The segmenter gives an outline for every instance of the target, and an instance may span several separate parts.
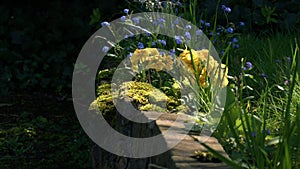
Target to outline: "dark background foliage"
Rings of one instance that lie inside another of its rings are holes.
[[[17,1],[0,1],[0,108],[0,168],[18,168],[22,169],[35,168],[92,168],[90,151],[91,141],[84,132],[76,118],[72,102],[65,99],[71,97],[71,83],[74,64],[79,53],[86,40],[96,31],[97,25],[102,20],[113,20],[113,13],[121,13],[124,7],[115,5],[117,0],[111,0],[107,2],[102,0],[83,1],[85,0],[64,1],[60,0],[44,1],[31,0]],[[90,24],[92,11],[98,7],[97,22]]]
[[[74,63],[82,46],[89,37],[99,26],[102,21],[110,21],[122,15],[122,9],[131,7],[131,10],[140,11],[142,5],[136,2],[129,5],[130,1],[123,1],[113,0],[107,1],[101,0],[85,1],[81,0],[69,1],[56,0],[50,1],[38,1],[26,0],[24,1],[9,1],[1,2],[0,7],[0,70],[1,74],[0,79],[0,91],[1,95],[7,95],[11,93],[39,91],[64,95],[69,95],[70,93],[72,74]],[[249,1],[245,0],[223,0],[219,5],[223,4],[232,8],[232,12],[227,16],[235,23],[242,21],[246,23],[246,30],[259,35],[279,31],[299,31],[300,25],[300,0],[253,0]],[[204,11],[206,16],[214,16],[218,0],[199,0],[198,5],[199,13]],[[225,22],[224,15],[219,7],[219,17],[220,23]],[[186,5],[193,0],[183,0],[183,4]]]
[[[241,21],[245,22],[249,32],[253,32],[257,34],[264,34],[268,32],[272,31],[273,33],[277,31],[299,31],[300,27],[300,0],[237,0],[222,0],[220,5],[224,4],[232,9],[232,11],[228,16],[233,22],[237,22]],[[206,10],[208,16],[214,16],[216,7],[218,0],[206,0],[202,1],[200,0],[198,4],[200,8],[204,11]],[[222,13],[219,16],[223,23],[225,19]]]
[[[55,0],[51,1],[36,1],[26,0],[24,1],[9,1],[1,2],[0,7],[0,70],[1,74],[0,79],[0,93],[3,95],[25,91],[30,92],[34,91],[61,94],[68,94],[71,87],[71,81],[74,63],[79,53],[81,48],[89,37],[95,30],[95,26],[89,24],[91,15],[93,8],[99,8],[99,19],[113,19],[111,13],[118,13],[116,5],[112,5],[117,1],[84,1],[82,0],[68,1]]]
[[[58,1],[22,1],[22,3],[17,3],[12,1],[8,1],[0,6],[1,18],[0,39],[1,49],[0,53],[1,61],[1,94],[7,94],[13,91],[18,92],[21,90],[33,91],[31,90],[43,90],[61,92],[66,88],[70,88],[70,79],[72,74],[73,64],[80,49],[80,45],[83,45],[84,39],[88,37],[90,30],[88,23],[90,8],[79,1],[73,3]]]

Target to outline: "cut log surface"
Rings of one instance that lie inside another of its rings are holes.
[[[184,122],[192,119],[185,115],[171,114],[160,114],[160,117],[157,112],[144,112],[144,115],[148,118],[155,121],[156,127],[147,130],[159,130],[157,131],[149,131],[149,133],[159,133],[163,134],[165,132],[171,127],[179,130],[173,138],[181,138],[181,141],[177,145],[173,146],[166,140],[166,146],[173,147],[168,151],[159,155],[147,158],[141,158],[137,159],[121,157],[117,156],[106,151],[95,145],[92,150],[93,153],[94,169],[228,169],[232,168],[221,162],[202,162],[193,157],[195,151],[208,152],[201,144],[201,142],[205,142],[209,146],[215,150],[221,153],[224,157],[229,158],[225,152],[223,148],[215,137],[202,136],[196,133],[183,134],[179,131],[186,129],[185,128]],[[132,125],[131,126],[136,128],[131,129],[131,133],[135,133],[134,135],[141,133],[145,133],[145,128]],[[180,115],[180,120],[177,119]],[[143,134],[144,138],[145,134]]]
[[[213,137],[201,136],[200,136],[195,133],[196,134],[189,134],[184,137],[182,141],[170,150],[172,155],[172,160],[174,161],[176,168],[181,169],[211,169],[215,168],[222,169],[229,169],[230,167],[223,163],[203,162],[201,162],[191,156],[194,156],[194,152],[199,150],[204,152],[208,152],[207,151],[201,144],[201,142],[204,142],[209,146],[215,150],[219,152],[224,156],[228,158],[229,158],[227,154],[225,152],[222,146],[219,144],[217,139]],[[162,133],[169,127],[173,126],[171,125],[176,125],[179,129],[184,129],[184,123],[178,124],[174,123],[174,122],[178,115],[174,114],[165,114],[155,121]],[[185,120],[190,120],[187,115]]]

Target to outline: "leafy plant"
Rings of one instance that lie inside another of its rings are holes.
[[[232,88],[233,91],[237,94],[229,93],[223,119],[216,134],[222,141],[230,155],[233,161],[223,160],[230,165],[236,166],[238,164],[247,168],[285,168],[300,167],[296,160],[300,153],[297,151],[292,151],[298,149],[300,143],[295,143],[295,141],[299,135],[297,127],[299,112],[299,102],[293,102],[292,95],[298,92],[295,87],[300,85],[296,82],[299,78],[296,73],[299,63],[299,50],[297,42],[293,52],[293,61],[290,72],[291,79],[287,89],[288,94],[283,96],[277,96],[271,92],[276,88],[280,90],[286,90],[276,85],[270,86],[268,83],[258,96],[257,105],[252,105],[251,96],[247,90],[253,90],[253,86],[248,88],[245,80],[251,76],[244,73],[240,76],[241,80],[236,89]],[[273,106],[281,102],[280,99],[276,100],[276,97],[287,97],[279,110]],[[247,64],[243,72],[248,69],[253,69]],[[216,155],[218,152],[211,151]],[[272,119],[276,119],[276,121],[269,121]],[[276,118],[277,114],[280,118]],[[277,123],[275,126],[271,124]]]
[[[278,16],[277,13],[275,13],[276,8],[274,6],[273,8],[271,7],[265,6],[265,7],[261,9],[262,15],[265,17],[266,21],[267,24],[274,23],[278,23],[278,19],[277,21],[276,16]]]

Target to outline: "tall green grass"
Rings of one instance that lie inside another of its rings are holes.
[[[276,34],[275,36],[264,39],[255,38],[252,36],[241,37],[240,41],[242,48],[228,55],[231,61],[239,62],[238,67],[233,67],[236,63],[232,64],[228,69],[233,70],[231,73],[235,77],[228,90],[228,98],[223,118],[218,130],[215,135],[224,146],[232,160],[223,160],[234,167],[255,168],[300,168],[299,161],[300,117],[299,64],[299,48],[297,40],[292,36],[285,36],[281,34]],[[252,70],[242,70],[245,60],[252,62],[254,66]],[[266,76],[262,77],[260,73],[265,73]],[[218,157],[220,155],[213,151]]]
[[[229,66],[230,74],[233,78],[228,89],[227,101],[222,121],[215,135],[225,147],[231,158],[229,159],[223,157],[204,143],[203,144],[207,149],[229,165],[235,168],[282,168],[286,169],[293,168],[300,168],[300,143],[297,142],[300,138],[300,110],[299,71],[299,54],[298,37],[292,34],[286,35],[278,33],[265,37],[257,37],[253,35],[240,36],[239,41],[240,49],[226,51],[223,58]],[[195,11],[193,1],[190,1],[189,12],[192,22],[195,23]],[[252,62],[253,68],[246,70],[243,69],[245,62]],[[213,33],[216,31],[217,19],[217,13],[215,17]]]

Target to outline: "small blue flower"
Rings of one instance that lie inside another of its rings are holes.
[[[239,42],[238,41],[238,39],[237,38],[233,38],[232,42],[235,43]]]
[[[267,76],[265,73],[261,73],[261,77],[266,78]]]
[[[228,7],[224,9],[225,12],[230,13],[231,12],[231,8]]]
[[[101,25],[102,27],[111,25],[107,22],[102,22]]]
[[[247,69],[251,69],[253,66],[251,62],[247,62],[246,61],[245,66]]]
[[[151,35],[148,31],[146,34],[147,37],[150,37]]]
[[[126,20],[126,16],[123,16],[119,19],[124,22]]]
[[[251,132],[251,136],[254,137],[256,136],[256,132],[252,131],[254,132]]]
[[[225,53],[225,51],[223,49],[221,52],[222,57]]]
[[[158,43],[159,41],[162,45],[166,46],[166,41],[164,40],[158,40]]]
[[[223,11],[228,13],[231,12],[231,8],[228,7],[224,5],[223,5],[220,7],[224,10]]]
[[[271,134],[270,129],[267,129],[266,132],[267,135],[270,135]]]
[[[156,44],[156,42],[153,42],[151,44],[153,48]]]
[[[223,29],[220,27],[218,27],[217,30],[217,32],[222,32]]]
[[[109,47],[108,46],[104,46],[102,49],[103,52],[106,53],[109,51]]]
[[[206,27],[210,27],[210,23],[208,22],[206,22],[205,25]]]
[[[179,44],[177,45],[182,44],[182,40],[180,36],[175,36],[176,45],[177,44]]]
[[[129,12],[129,9],[125,9],[122,11],[126,14],[130,13]]]
[[[187,29],[191,29],[191,25],[186,25],[185,28]]]
[[[191,40],[191,34],[189,32],[185,32],[185,37],[189,40]]]
[[[179,23],[179,19],[177,17],[174,22],[175,26],[176,25]]]
[[[144,48],[144,44],[140,42],[138,42],[138,47],[139,49],[143,49]]]
[[[240,22],[240,26],[242,27],[246,25],[245,24],[244,22]]]
[[[158,52],[160,53],[160,55],[164,56],[166,54],[162,51]]]
[[[139,18],[135,17],[133,17],[132,20],[135,24],[139,24]]]
[[[199,28],[196,32],[197,37],[198,36],[202,35],[203,31],[200,29]]]
[[[182,3],[178,1],[177,4],[181,7],[183,7],[183,4]]]
[[[232,27],[228,27],[230,28],[227,28],[227,32],[229,33],[233,33],[234,29]]]
[[[167,7],[168,5],[169,4],[165,1],[163,1],[162,4],[163,7]]]
[[[206,22],[204,20],[200,20],[200,23],[203,24]]]
[[[175,49],[171,49],[169,53],[172,55],[175,55],[176,53]]]
[[[161,23],[165,23],[166,22],[165,19],[161,18],[160,17],[158,21]]]

